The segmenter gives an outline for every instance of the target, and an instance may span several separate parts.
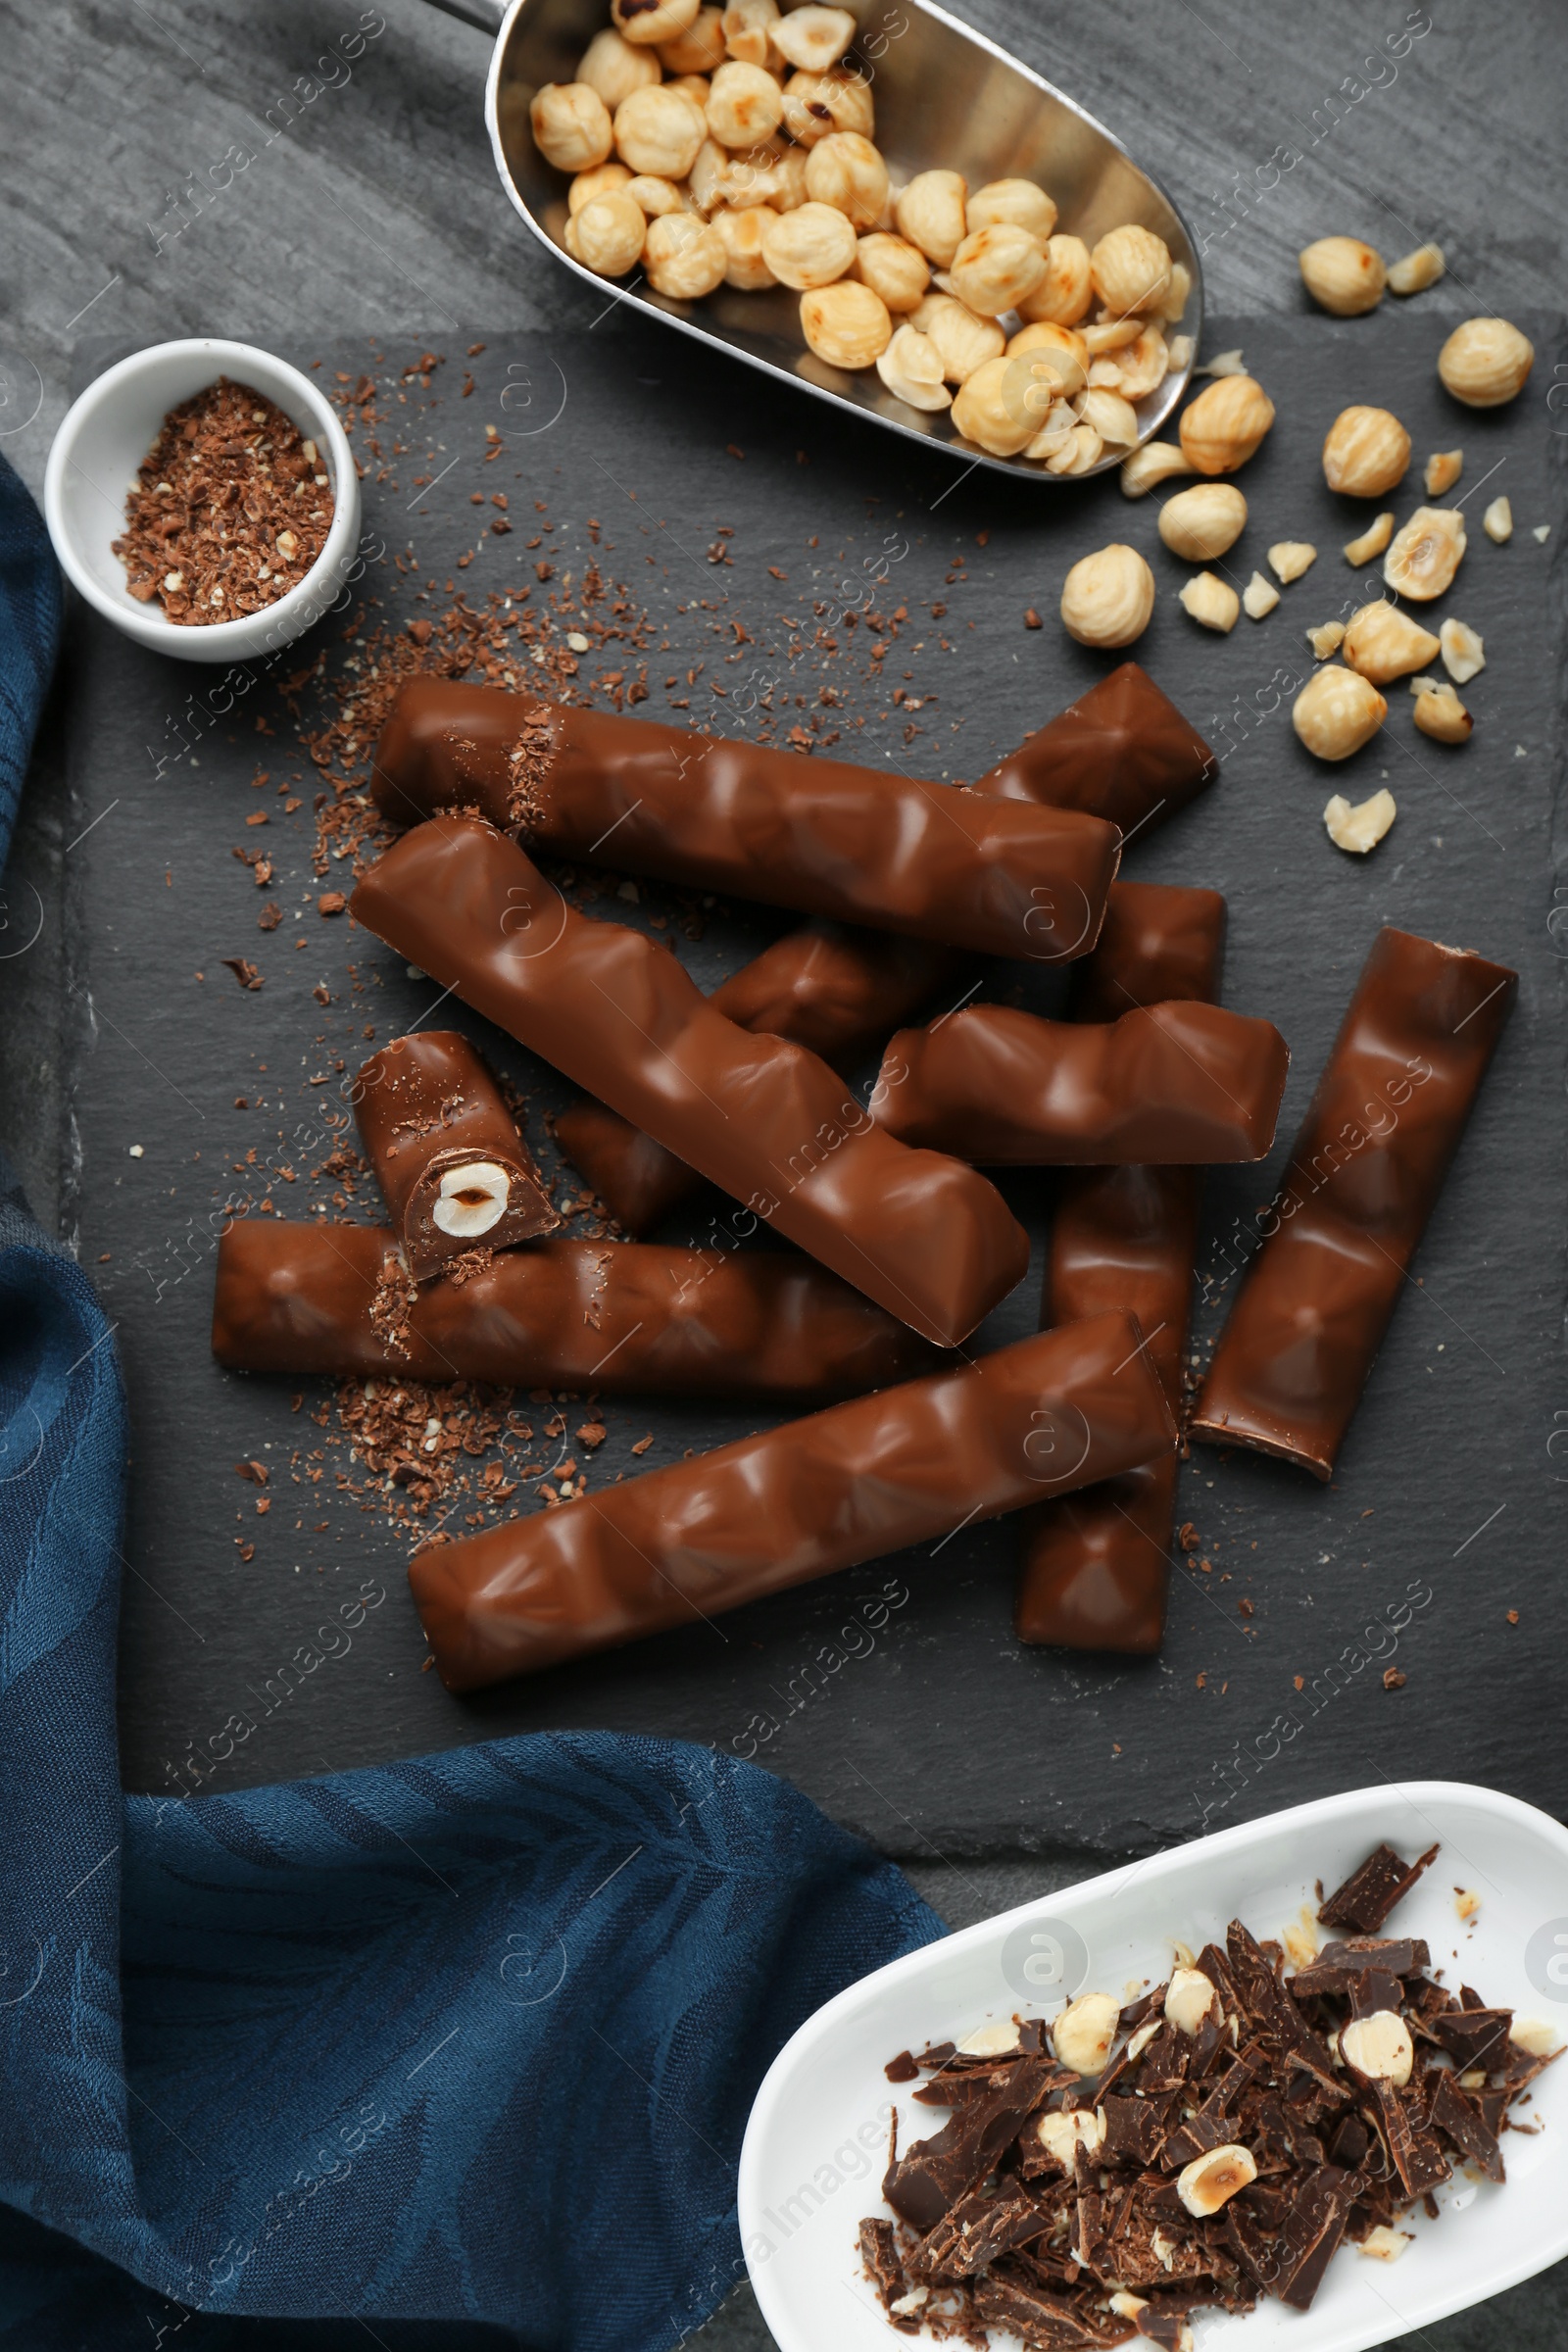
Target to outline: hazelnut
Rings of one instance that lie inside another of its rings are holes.
[[[1062,437],[1052,427],[1043,428],[1026,450],[1026,455],[1043,457],[1047,471],[1064,476],[1088,473],[1099,461],[1103,452],[1100,434],[1086,423],[1077,423]]]
[[[1511,538],[1513,527],[1511,504],[1506,496],[1499,496],[1488,505],[1483,517],[1483,527],[1488,537],[1497,544],[1504,544]]]
[[[951,406],[952,396],[945,385],[942,357],[932,339],[906,322],[898,326],[889,343],[876,362],[877,372],[889,391],[911,407],[933,414]]]
[[[1446,339],[1439,355],[1438,373],[1446,390],[1465,405],[1478,409],[1505,405],[1516,397],[1529,375],[1535,356],[1532,344],[1517,328],[1497,318],[1477,318],[1459,324]]]
[[[1368,562],[1385,551],[1393,534],[1395,515],[1391,511],[1379,514],[1365,532],[1355,539],[1345,544],[1344,555],[1353,566]]]
[[[1440,628],[1440,646],[1443,662],[1450,677],[1459,685],[1466,683],[1486,666],[1483,639],[1473,628],[1451,617],[1444,619]]]
[[[1310,296],[1324,309],[1339,317],[1359,316],[1375,308],[1382,298],[1387,280],[1386,267],[1375,250],[1359,239],[1343,236],[1332,236],[1315,241],[1298,255],[1301,278]]]
[[[1170,288],[1172,260],[1165,242],[1152,231],[1131,222],[1111,230],[1098,240],[1090,255],[1093,286],[1097,297],[1115,318],[1159,308]]]
[[[1278,590],[1261,572],[1255,569],[1242,595],[1242,605],[1249,617],[1254,620],[1260,620],[1276,608],[1280,602]]]
[[[1054,2021],[1050,2032],[1056,2060],[1083,2078],[1097,2077],[1104,2068],[1119,2021],[1119,2003],[1106,1993],[1086,1993],[1070,2003]]]
[[[1135,2060],[1163,2031],[1163,2020],[1159,2018],[1151,2018],[1134,2031],[1128,2041],[1125,2056],[1128,2061]]]
[[[1419,670],[1439,653],[1439,640],[1385,598],[1361,607],[1352,616],[1343,638],[1344,661],[1360,675],[1379,686]]]
[[[617,162],[610,162],[577,174],[572,180],[567,195],[568,213],[574,215],[597,197],[624,190],[632,176],[624,165]]]
[[[591,201],[571,218],[575,235],[575,257],[599,274],[614,277],[628,272],[641,258],[648,228],[648,220],[636,202],[622,191],[612,191]]]
[[[1191,296],[1192,274],[1188,266],[1181,262],[1173,262],[1169,285],[1165,298],[1159,307],[1158,315],[1168,323],[1178,323],[1183,316]]]
[[[1299,740],[1313,756],[1328,761],[1338,761],[1354,755],[1377,731],[1387,714],[1387,701],[1368,680],[1341,664],[1330,663],[1314,672],[1293,705],[1293,725]]]
[[[1385,787],[1361,804],[1353,806],[1342,795],[1334,795],[1324,808],[1324,822],[1332,842],[1348,854],[1365,855],[1385,837],[1395,821],[1396,807],[1392,795]]]
[[[478,1160],[444,1169],[439,1180],[438,1197],[431,1205],[431,1216],[438,1229],[451,1237],[477,1239],[501,1221],[509,1206],[510,1179],[507,1170],[495,1162]]]
[[[705,110],[710,90],[710,78],[705,74],[687,74],[668,78],[663,85],[667,89],[690,96],[699,107]]]
[[[729,59],[714,71],[705,106],[708,131],[724,149],[749,149],[769,138],[782,122],[783,93],[774,78],[760,67]]]
[[[615,27],[633,45],[652,47],[672,41],[695,24],[699,11],[699,0],[612,0],[611,13]]]
[[[1025,229],[1043,249],[1054,230],[1057,209],[1052,198],[1034,182],[1021,178],[1008,178],[987,183],[966,200],[965,224],[971,235],[988,226],[1004,223]]]
[[[1248,509],[1246,498],[1235,486],[1207,480],[1168,498],[1158,515],[1158,534],[1168,549],[1182,560],[1200,564],[1216,559],[1232,546],[1247,524]]]
[[[1339,649],[1343,643],[1346,633],[1345,624],[1337,620],[1307,629],[1305,633],[1316,658],[1320,661],[1325,660]]]
[[[947,171],[928,171],[917,174],[895,200],[894,212],[899,230],[936,265],[948,269],[967,234],[965,219],[966,183],[959,173]]]
[[[1401,480],[1409,463],[1411,444],[1407,430],[1390,411],[1357,404],[1343,411],[1336,418],[1322,446],[1322,467],[1330,489],[1355,497],[1374,497],[1384,494]]]
[[[810,350],[829,364],[849,370],[871,367],[888,345],[892,335],[892,321],[886,306],[871,288],[854,279],[844,279],[803,294],[800,309],[803,333]]]
[[[956,2044],[957,2050],[963,2055],[984,2056],[1017,2055],[1019,2048],[1019,2032],[1017,2022],[993,2021],[977,2028],[962,2036]]]
[[[767,227],[780,217],[764,206],[752,206],[740,210],[724,209],[715,214],[713,224],[724,245],[726,254],[725,284],[746,291],[763,290],[777,282],[766,262],[762,246]]]
[[[295,533],[291,529],[285,528],[277,533],[275,544],[277,554],[287,564],[293,564],[298,553],[298,541]]]
[[[1468,740],[1473,730],[1473,718],[1451,687],[1446,684],[1442,688],[1417,696],[1414,708],[1414,720],[1418,729],[1433,740],[1452,744],[1461,744]]]
[[[879,220],[887,205],[889,186],[887,167],[877,148],[858,132],[831,132],[810,149],[806,168],[806,185],[809,200],[830,205],[844,213],[858,228],[869,227]]]
[[[808,157],[800,148],[771,140],[748,155],[732,154],[725,185],[725,201],[732,209],[765,205],[780,215],[798,209],[806,203],[805,173]]]
[[[1198,472],[1211,477],[1234,470],[1254,455],[1274,421],[1274,406],[1255,379],[1244,374],[1215,379],[1184,411],[1180,423],[1181,447]]]
[[[1009,456],[1019,454],[1035,436],[1041,418],[1018,394],[1018,370],[1027,368],[1029,361],[1013,361],[1000,355],[990,358],[966,375],[953,404],[953,420],[960,434],[995,455]]]
[[[1450,585],[1468,542],[1462,511],[1421,506],[1395,536],[1384,560],[1384,577],[1392,590],[1417,601],[1428,601],[1445,593]]]
[[[1117,372],[1116,388],[1126,400],[1136,403],[1156,389],[1169,371],[1169,355],[1165,337],[1157,326],[1148,324],[1131,344],[1118,352],[1114,363]]]
[[[935,293],[924,298],[911,315],[911,323],[931,337],[942,357],[947,380],[959,385],[985,362],[1004,353],[1006,344],[1004,332],[994,319],[978,318],[953,296]]]
[[[1027,322],[1047,321],[1073,326],[1088,314],[1094,297],[1090,250],[1080,238],[1069,234],[1054,234],[1046,243],[1046,271],[1020,305],[1019,316]]]
[[[1508,2037],[1511,2044],[1533,2057],[1549,2056],[1561,2046],[1562,2036],[1556,2026],[1541,2020],[1515,2017]]]
[[[1163,2016],[1179,2033],[1194,2036],[1206,2020],[1219,2015],[1219,1999],[1213,1981],[1201,1970],[1177,1965],[1167,1985],[1163,2008]]]
[[[1377,2010],[1368,2015],[1350,2019],[1339,2032],[1339,2048],[1348,2068],[1367,2080],[1389,2081],[1399,2088],[1409,2082],[1413,2066],[1413,2040],[1403,2017],[1396,2010]]]
[[[1187,613],[1201,625],[1220,633],[1227,633],[1233,628],[1240,613],[1240,600],[1235,589],[1212,572],[1205,570],[1195,575],[1180,591],[1179,601]]]
[[[680,181],[691,169],[708,132],[704,111],[690,95],[667,84],[655,84],[632,92],[616,111],[613,127],[614,149],[634,173],[656,175]]]
[[[1411,2232],[1396,2230],[1386,2225],[1376,2225],[1355,2242],[1357,2253],[1386,2263],[1399,2259],[1413,2240]]]
[[[1068,401],[1069,394],[1079,388],[1072,378],[1076,364],[1069,352],[1037,348],[1015,353],[1009,349],[1001,382],[1003,398],[1010,414],[1021,422],[1027,420],[1032,434],[1037,434],[1049,421],[1053,428],[1050,447],[1056,446],[1079,420]],[[1027,453],[1036,456],[1048,455],[1047,445]]]
[[[1190,473],[1193,469],[1185,454],[1177,446],[1152,440],[1135,450],[1119,468],[1122,493],[1129,498],[1144,496],[1164,480]]]
[[[1081,334],[1072,329],[1050,322],[1040,321],[1023,326],[1007,340],[1007,356],[1019,356],[1036,351],[1058,355],[1064,382],[1071,382],[1074,390],[1081,388],[1088,380],[1089,354]]]
[[[1015,308],[1045,272],[1045,257],[1042,247],[1028,231],[1004,220],[964,236],[951,263],[952,291],[978,315],[994,317]]]
[[[686,185],[692,204],[703,215],[710,217],[727,198],[731,160],[729,152],[710,137],[705,137],[688,174]]]
[[[697,299],[712,291],[723,280],[727,265],[727,251],[718,230],[696,215],[684,213],[657,217],[649,222],[644,252],[648,281],[658,293],[679,300]]]
[[[804,71],[824,73],[839,62],[851,45],[857,29],[855,17],[848,10],[809,4],[797,9],[774,24],[771,36],[776,48],[790,65]]]
[[[889,232],[875,231],[858,239],[851,273],[876,291],[892,313],[905,314],[913,311],[926,294],[931,272],[923,255],[904,238]]]
[[[1283,541],[1271,544],[1267,552],[1268,561],[1276,575],[1283,584],[1289,584],[1304,574],[1316,560],[1317,551],[1313,543]]]
[[[1112,318],[1102,312],[1095,323],[1083,325],[1080,329],[1085,348],[1092,356],[1121,351],[1137,341],[1144,330],[1145,322],[1136,316]]]
[[[584,82],[546,85],[539,89],[529,107],[530,122],[535,143],[547,162],[560,171],[577,173],[602,164],[610,154],[613,136],[610,114],[598,92]]]
[[[854,260],[857,242],[853,226],[843,212],[826,204],[808,202],[796,210],[781,215],[765,233],[762,250],[768,266],[780,282],[801,292],[831,284],[843,276]]]
[[[807,147],[833,131],[854,131],[870,138],[874,131],[874,104],[869,83],[860,76],[838,67],[825,74],[796,73],[784,85],[784,124],[792,139]]]
[[[1154,595],[1154,577],[1143,556],[1127,545],[1113,543],[1076,563],[1067,573],[1061,593],[1060,616],[1069,634],[1080,643],[1097,647],[1118,647],[1132,643],[1146,630],[1152,613]]]
[[[721,24],[726,52],[733,60],[765,67],[769,60],[771,36],[779,15],[777,0],[729,0],[722,12]]]
[[[676,76],[713,74],[726,59],[726,46],[722,26],[723,9],[710,3],[700,5],[697,16],[687,29],[658,47],[658,57],[666,74]]]
[[[1428,242],[1390,266],[1387,274],[1388,290],[1399,296],[1406,296],[1425,289],[1442,278],[1446,270],[1446,258],[1441,246]]]
[[[1256,2180],[1256,2166],[1249,2149],[1238,2143],[1227,2143],[1201,2154],[1182,2169],[1177,2180],[1178,2197],[1188,2213],[1198,2218],[1206,2218],[1221,2210],[1233,2195]]]
[[[576,81],[595,90],[612,116],[634,89],[656,83],[662,78],[658,57],[648,48],[632,46],[614,27],[606,27],[594,36],[577,67]]]
[[[1036,2125],[1036,2138],[1067,2173],[1073,2170],[1075,2149],[1081,2143],[1092,2156],[1103,2142],[1103,2127],[1099,2110],[1063,2109],[1041,2114]]]
[[[1461,476],[1463,466],[1463,452],[1457,449],[1452,451],[1433,454],[1427,459],[1423,471],[1423,484],[1429,498],[1439,496],[1451,489]]]
[[[1113,448],[1131,448],[1136,445],[1139,433],[1137,416],[1130,403],[1119,393],[1104,387],[1092,387],[1078,398],[1077,404],[1080,420],[1098,433],[1103,443]]]
[[[623,192],[636,202],[647,217],[652,218],[689,209],[684,193],[673,181],[659,175],[640,174],[632,176],[626,183]]]

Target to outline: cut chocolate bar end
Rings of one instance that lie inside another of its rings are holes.
[[[1439,1853],[1435,1843],[1408,1868],[1393,1848],[1383,1842],[1319,1908],[1318,1919],[1325,1924],[1342,1927],[1366,1936],[1376,1936],[1399,1901],[1407,1894]]]

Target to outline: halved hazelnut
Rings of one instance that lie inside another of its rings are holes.
[[[1333,844],[1348,854],[1365,855],[1387,835],[1396,817],[1396,803],[1385,787],[1362,804],[1352,806],[1344,795],[1335,795],[1324,808],[1324,822]]]
[[[1463,512],[1424,506],[1418,509],[1396,535],[1385,558],[1384,577],[1394,591],[1418,601],[1428,601],[1445,593],[1450,586],[1467,543]]]
[[[1417,697],[1413,714],[1418,729],[1433,740],[1452,744],[1463,744],[1473,732],[1474,720],[1451,686],[1446,680],[1439,689]]]
[[[1219,2000],[1217,1990],[1211,1979],[1203,1971],[1179,1965],[1174,1970],[1167,1989],[1163,2006],[1164,2017],[1180,2032],[1189,2035],[1196,2034],[1204,2022],[1219,2013]]]
[[[1221,2210],[1231,2197],[1257,2179],[1256,2165],[1249,2149],[1238,2143],[1227,2143],[1202,2154],[1184,2167],[1177,2179],[1177,2192],[1184,2209],[1196,2218],[1207,2218]]]
[[[1413,2064],[1413,2041],[1405,2021],[1396,2010],[1380,2010],[1363,2017],[1350,2019],[1340,2031],[1339,2045],[1347,2067],[1367,2080],[1390,2082],[1399,2088],[1409,2082]]]
[[[1019,2030],[1015,2021],[995,2021],[975,2029],[957,2042],[957,2050],[966,2055],[990,2056],[1015,2053],[1019,2045]]]
[[[1105,2065],[1119,2020],[1120,2004],[1106,1993],[1089,1993],[1071,2002],[1057,2017],[1051,2028],[1054,2050],[1060,2063],[1085,2079],[1099,2075]]]
[[[478,1239],[501,1221],[509,1206],[510,1179],[507,1171],[496,1162],[480,1160],[447,1168],[441,1175],[438,1196],[431,1207],[432,1219],[440,1231],[455,1238]]]
[[[1036,2126],[1036,2138],[1066,2171],[1072,2171],[1075,2147],[1081,2143],[1092,2154],[1103,2141],[1103,2126],[1100,2110],[1064,2109],[1041,2115]]]

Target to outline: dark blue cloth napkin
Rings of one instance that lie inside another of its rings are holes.
[[[844,1984],[944,1932],[902,1876],[773,1775],[688,1744],[593,1733],[513,1739],[321,1780],[184,1800],[121,1795],[113,1710],[126,1416],[111,1336],[89,1282],[41,1233],[0,1173],[0,2346],[35,2352],[262,2344],[432,2346],[459,2340],[415,2323],[484,2322],[544,2352],[671,2352],[743,2276],[733,2193],[741,2133],[760,2075],[791,2031]],[[30,499],[0,459],[0,822],[9,827],[58,633],[59,587]],[[858,2217],[845,2199],[844,2256]]]

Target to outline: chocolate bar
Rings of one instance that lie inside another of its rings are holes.
[[[1014,1607],[1014,1630],[1024,1642],[1146,1655],[1157,1650],[1163,1634],[1178,1464],[1173,1455],[1023,1515],[1021,1568]],[[1114,1303],[1138,1314],[1152,1359],[1179,1415],[1200,1201],[1201,1171],[1191,1167],[1130,1166],[1073,1170],[1057,1183],[1041,1322],[1074,1319]],[[1226,919],[1224,897],[1206,890],[1117,883],[1097,950],[1077,969],[1072,1010],[1083,1021],[1117,1017],[1133,1005],[1171,1000],[1217,1001],[1221,985]]]
[[[444,1262],[480,1247],[494,1251],[536,1237],[562,1224],[499,1087],[477,1051],[460,1033],[438,1030],[396,1039],[369,1058],[356,1076],[352,1095],[359,1131],[416,1281],[439,1271]]]
[[[476,810],[501,829],[518,828],[533,848],[616,868],[1010,957],[1062,962],[1093,947],[1121,850],[1118,829],[1101,818],[726,739],[577,706],[553,706],[531,696],[421,677],[404,687],[376,749],[371,792],[390,822],[411,826],[446,808]]]
[[[212,1340],[214,1354],[229,1369],[263,1373],[390,1376],[439,1384],[461,1379],[504,1386],[808,1402],[854,1395],[924,1371],[934,1355],[906,1326],[810,1262],[788,1252],[680,1249],[559,1239],[504,1253],[461,1282],[448,1275],[416,1289],[391,1229],[256,1218],[233,1222],[219,1245]]]
[[[865,932],[823,920],[781,937],[712,993],[710,1004],[743,1028],[805,1045],[837,1070],[848,1070],[964,967],[957,953],[926,942]],[[702,1181],[685,1163],[604,1104],[584,1101],[557,1117],[555,1138],[618,1223],[634,1235],[646,1232],[686,1200]]]
[[[993,1187],[955,1159],[908,1151],[885,1133],[829,1068],[802,1047],[742,1030],[709,1004],[671,952],[642,933],[578,914],[513,843],[482,819],[443,816],[404,836],[358,884],[351,910],[373,933],[746,1204],[752,1217],[769,1223],[940,1346],[959,1343],[1023,1274],[1029,1241]]]
[[[872,1103],[879,1124],[906,1143],[957,1152],[978,1165],[1203,1164],[1260,1159],[1272,1142],[1289,1060],[1288,1047],[1273,1024],[1209,1004],[1176,1002],[1138,1007],[1109,1023],[1055,1022],[1001,1005],[968,1006],[927,1029],[901,1030],[887,1048]]]
[[[1515,998],[1518,976],[1506,966],[1388,927],[1373,947],[1273,1202],[1259,1225],[1265,1237],[1221,1335],[1193,1425],[1195,1435],[1216,1445],[1238,1444],[1295,1462],[1327,1481]]]
[[[1108,673],[976,782],[975,791],[1093,813],[1115,823],[1128,839],[1153,821],[1164,821],[1184,808],[1219,774],[1219,760],[1192,725],[1136,662],[1126,662]]]
[[[852,1401],[462,1542],[423,1548],[410,1564],[411,1585],[442,1680],[463,1691],[699,1621],[798,1584],[1001,1514],[1042,1494],[1116,1473],[1172,1448],[1175,1433],[1168,1404],[1132,1317],[1114,1312],[1016,1343],[981,1359]]]

